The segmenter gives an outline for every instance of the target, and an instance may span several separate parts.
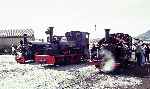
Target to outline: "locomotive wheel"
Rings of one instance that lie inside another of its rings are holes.
[[[105,63],[106,62],[102,61],[101,62],[94,64],[96,65],[94,66],[100,70],[104,67]]]

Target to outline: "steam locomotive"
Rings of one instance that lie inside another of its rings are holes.
[[[47,38],[47,42],[30,42],[27,40],[27,36],[25,33],[24,38],[24,40],[20,42],[20,46],[19,49],[21,53],[21,54],[16,56],[16,61],[19,63],[23,63],[21,64],[27,63],[30,61],[40,64],[48,64],[55,65],[60,64],[58,65],[67,64],[74,64],[79,63],[82,61],[87,61],[85,60],[89,58],[89,51],[88,53],[89,47],[89,33],[87,32],[73,31],[67,32],[66,31],[65,36],[53,36],[53,28],[55,27],[49,27],[49,28],[45,33],[49,35]]]
[[[97,50],[97,55],[94,59],[93,61],[94,61],[96,67],[101,69],[105,66],[107,62],[109,62],[111,67],[112,67],[112,71],[113,70],[120,68],[125,68],[130,64],[131,60],[130,61],[132,54],[132,37],[127,34],[121,33],[119,33],[109,34],[110,29],[105,29],[105,38],[102,38],[98,43],[97,48],[98,52]]]

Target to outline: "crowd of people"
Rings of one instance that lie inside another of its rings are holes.
[[[150,45],[148,44],[146,44],[142,43],[142,45],[139,41],[139,43],[135,44],[135,60],[136,60],[138,65],[140,66],[145,64],[146,63],[150,63],[149,57],[150,51]]]

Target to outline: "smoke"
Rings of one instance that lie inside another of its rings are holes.
[[[102,65],[101,70],[101,71],[106,72],[110,72],[114,70],[115,68],[115,60],[111,52],[107,50],[101,50],[100,53],[100,55],[104,56],[103,57],[101,65]]]

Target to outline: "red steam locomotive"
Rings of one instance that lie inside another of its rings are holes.
[[[89,47],[89,33],[85,32],[75,31],[67,32],[66,31],[65,36],[53,36],[53,27],[49,27],[49,29],[44,33],[49,34],[49,37],[47,38],[47,42],[29,42],[26,37],[28,36],[25,33],[24,37],[24,41],[20,41],[20,49],[21,55],[19,56],[18,54],[16,57],[16,61],[19,63],[26,63],[30,61],[37,63],[52,64],[52,65],[59,64],[73,64],[80,63],[80,61],[86,61],[87,58],[88,60],[89,55],[89,51],[88,53]]]

